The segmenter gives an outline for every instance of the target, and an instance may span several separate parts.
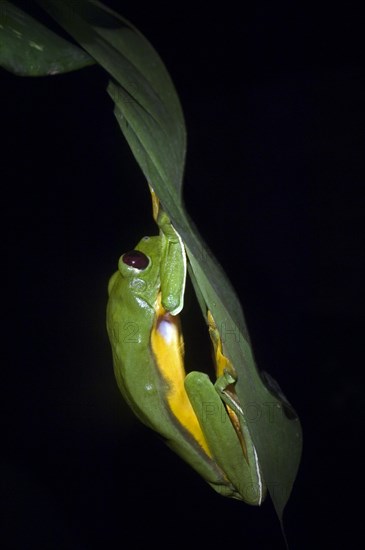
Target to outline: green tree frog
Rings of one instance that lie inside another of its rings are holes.
[[[166,216],[158,208],[157,199],[154,204],[154,215],[160,226],[160,236],[143,237],[134,249],[122,255],[119,261],[118,270],[110,279],[108,288],[109,298],[107,309],[107,328],[112,348],[115,375],[121,392],[130,407],[141,421],[161,435],[169,446],[189,464],[220,494],[241,500],[254,505],[262,503],[266,491],[255,449],[248,430],[244,413],[237,399],[234,389],[236,374],[228,359],[223,355],[221,339],[213,318],[208,310],[207,319],[209,331],[214,349],[217,381],[214,386],[206,374],[196,371],[186,374],[184,366],[184,345],[178,314],[182,308],[186,268],[186,259],[183,243]]]

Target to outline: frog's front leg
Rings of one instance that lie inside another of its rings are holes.
[[[169,217],[163,209],[159,200],[151,186],[150,188],[153,210],[153,216],[159,228],[162,242],[161,275],[161,296],[162,304],[166,311],[176,316],[183,309],[187,267],[186,254],[184,244],[181,237],[172,224]]]

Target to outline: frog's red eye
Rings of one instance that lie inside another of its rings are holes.
[[[148,266],[150,262],[149,258],[142,252],[136,250],[132,250],[123,254],[122,259],[123,263],[129,266],[139,270],[145,270]]]

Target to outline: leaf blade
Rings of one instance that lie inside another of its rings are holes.
[[[18,76],[48,76],[77,70],[94,64],[94,60],[83,50],[60,37],[48,29],[33,18],[9,2],[2,0],[0,12],[0,66]]]
[[[149,156],[158,159],[159,166],[163,168],[163,185],[173,187],[176,200],[181,200],[181,193],[185,160],[186,142],[186,130],[181,105],[170,77],[162,61],[145,37],[126,20],[116,13],[99,2],[81,0],[75,4],[67,0],[63,2],[38,0],[39,4],[80,43],[83,48],[109,73],[119,86],[114,92],[114,97],[120,113],[138,130],[138,126],[151,128],[159,136],[158,140],[149,138],[147,143]],[[72,9],[72,18],[69,14]],[[146,174],[147,179],[152,179]]]
[[[295,414],[287,415],[288,407],[281,395],[265,382],[257,369],[242,309],[236,295],[219,264],[208,251],[207,247],[186,213],[182,201],[181,193],[186,144],[185,128],[181,108],[175,91],[165,68],[151,46],[131,24],[98,2],[78,2],[82,9],[69,25],[62,14],[62,3],[53,2],[41,3],[53,6],[50,12],[113,77],[113,81],[109,84],[108,91],[114,101],[116,118],[145,176],[155,190],[172,222],[185,243],[195,284],[199,287],[200,304],[205,303],[212,313],[221,334],[226,333],[223,342],[224,351],[238,370],[237,395],[248,417],[248,427],[256,448],[265,479],[280,521],[294,482],[300,459],[302,444],[301,425]],[[163,83],[152,79],[150,67],[151,63],[158,66]],[[250,419],[249,411],[257,413]],[[148,63],[139,58],[149,59]]]

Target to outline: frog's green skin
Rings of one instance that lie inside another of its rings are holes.
[[[225,390],[232,381],[226,373],[218,378],[215,389],[207,375],[194,371],[185,376],[183,365],[183,344],[177,316],[170,314],[181,309],[182,293],[178,281],[185,280],[181,272],[187,266],[174,248],[173,263],[169,263],[170,254],[166,250],[168,240],[162,235],[154,237],[144,237],[134,249],[145,254],[149,261],[140,269],[127,265],[121,256],[119,270],[110,278],[107,314],[107,328],[112,347],[115,375],[121,392],[133,411],[142,422],[160,434],[171,448],[196,470],[213,488],[221,494],[253,504],[260,504],[264,494],[264,490],[256,454],[239,405]],[[223,400],[243,420],[245,441],[244,450],[226,409]],[[166,279],[166,268],[169,264],[170,270]]]

